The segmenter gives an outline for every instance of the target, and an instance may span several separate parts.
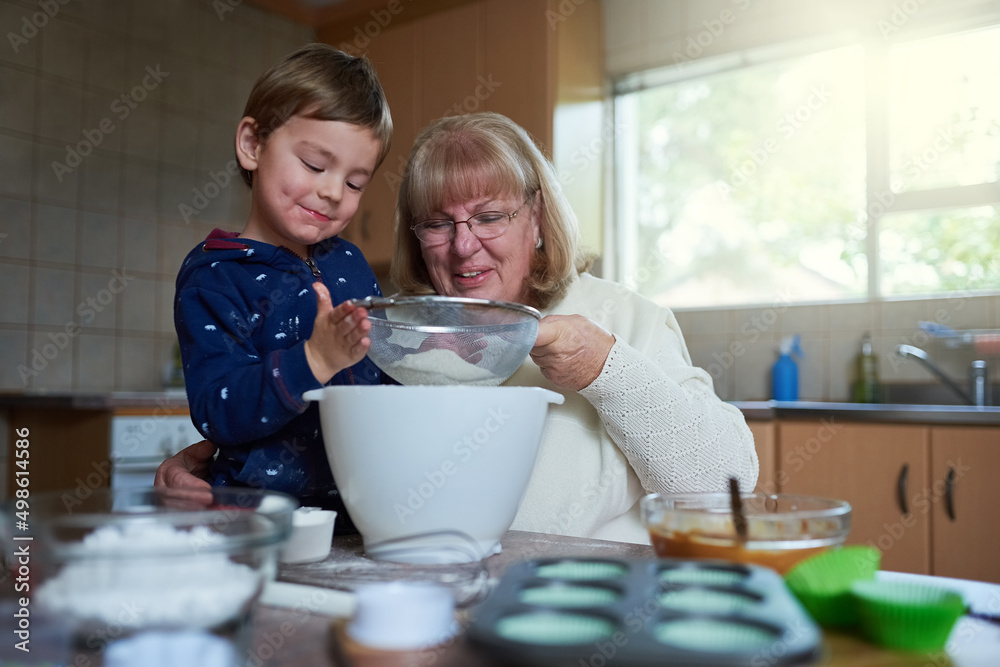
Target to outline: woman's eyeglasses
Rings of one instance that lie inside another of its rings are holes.
[[[430,246],[442,245],[453,241],[456,235],[456,226],[462,224],[468,225],[470,231],[480,240],[487,240],[496,238],[505,233],[511,222],[517,215],[520,209],[532,199],[530,197],[514,211],[509,213],[497,211],[487,211],[481,212],[464,221],[455,221],[443,219],[430,219],[419,222],[410,227],[421,243]]]

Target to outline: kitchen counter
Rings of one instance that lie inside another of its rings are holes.
[[[187,401],[185,389],[181,388],[160,391],[142,392],[77,393],[73,392],[0,392],[0,409],[59,409],[82,410],[109,410],[135,408],[161,408],[167,410],[187,409]]]
[[[853,421],[947,424],[1000,425],[1000,406],[982,407],[959,405],[889,404],[870,404],[811,401],[730,401],[747,419],[766,420],[785,418],[828,416]],[[158,408],[171,411],[187,409],[186,394],[183,389],[170,389],[165,391],[92,393],[52,392],[0,392],[0,410],[11,409],[121,410],[136,408]]]
[[[892,422],[936,424],[1000,425],[1000,406],[933,405],[911,404],[874,404],[804,401],[734,401],[730,403],[741,410],[747,419],[764,420],[806,417],[827,417],[853,421],[888,423]]]
[[[344,595],[330,590],[334,587],[404,577],[404,569],[425,567],[375,561],[365,558],[359,536],[335,537],[328,560],[314,565],[282,565],[278,572],[278,581],[303,581],[310,569],[314,575],[335,562],[340,574],[311,581],[315,585],[301,590],[300,599],[286,600],[282,607],[258,603],[248,644],[243,648],[241,664],[265,667],[487,667],[492,664],[487,656],[465,644],[461,634],[449,643],[427,650],[411,652],[383,652],[359,646],[344,634],[346,605],[328,614],[320,610],[334,607],[329,599]],[[880,648],[847,633],[823,632],[823,655],[817,663],[829,667],[864,665],[868,667],[918,667],[928,665],[962,667],[995,667],[1000,650],[1000,625],[965,615],[954,628],[946,652],[931,654],[897,652]],[[525,560],[563,556],[635,559],[655,557],[650,546],[509,530],[501,541],[502,552],[479,563],[454,566],[456,575],[479,567],[494,582],[512,565]],[[959,590],[973,611],[994,616],[1000,612],[1000,585],[971,581],[880,571],[879,578],[921,582]],[[49,628],[33,615],[31,658],[66,660],[68,646],[60,649]],[[106,641],[95,641],[90,650],[81,647],[71,651],[73,659],[62,664],[98,665]],[[459,607],[456,616],[461,629],[467,627],[474,604]],[[8,642],[0,647],[0,665],[6,657],[17,658]]]
[[[331,667],[351,664],[357,667],[437,665],[445,667],[486,667],[491,664],[486,657],[467,646],[459,638],[449,644],[422,652],[386,653],[360,647],[343,634],[344,620],[309,612],[309,596],[293,610],[265,605],[259,606],[248,656],[257,660],[250,663],[264,667]],[[952,634],[947,656],[897,652],[885,650],[847,634],[824,632],[824,655],[818,663],[831,667],[863,664],[869,667],[911,667],[919,665],[952,665],[956,667],[995,667],[1000,650],[1000,626],[968,616],[961,618]],[[509,531],[501,542],[504,550],[483,562],[490,579],[497,579],[513,563],[536,558],[570,556],[617,558],[654,558],[652,548],[648,546],[516,531]],[[884,572],[879,575],[888,578],[903,578],[959,589],[975,611],[992,614],[1000,613],[1000,585],[932,577]],[[342,562],[364,560],[359,537],[335,537],[330,560]],[[308,566],[283,566],[279,571],[278,580],[302,582]],[[468,609],[459,609],[459,624],[468,624]],[[367,561],[372,571],[378,570],[378,562]],[[336,586],[337,579],[327,579],[325,583]],[[391,570],[400,566],[385,564]],[[357,582],[359,573],[355,570],[353,576]]]

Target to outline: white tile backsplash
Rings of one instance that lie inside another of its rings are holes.
[[[196,185],[204,185],[201,183],[197,183],[195,173],[191,170],[177,170],[171,168],[161,170],[159,178],[159,194],[158,217],[164,220],[172,222],[183,221],[183,214],[180,204],[190,205],[194,203],[194,195],[193,190]]]
[[[129,155],[149,160],[158,160],[160,156],[161,137],[160,132],[162,117],[161,105],[149,99],[137,103],[134,98],[129,97],[124,100],[120,98],[113,100],[111,119],[117,130],[123,133],[123,151]]]
[[[30,267],[14,264],[0,263],[0,296],[2,296],[3,306],[0,310],[0,324],[22,324],[29,321],[29,302],[31,286],[31,271]],[[0,364],[0,366],[5,366],[10,364]]]
[[[83,94],[79,84],[68,84],[55,79],[42,79],[37,83],[38,105],[38,118],[37,133],[42,137],[75,146],[81,142],[87,141],[83,132]],[[85,146],[79,152],[87,151]]]
[[[28,387],[33,390],[66,391],[73,389],[73,361],[75,340],[61,327],[51,327],[44,331],[37,331],[29,339],[28,357],[17,363],[22,363],[26,369],[30,369],[28,380]]]
[[[82,266],[89,267],[112,269],[118,266],[118,220],[116,215],[87,212],[83,212],[80,226],[80,253],[79,262]]]
[[[90,44],[94,43],[94,33],[89,27],[82,25],[77,21],[65,20],[63,12],[59,12],[47,22],[40,32],[39,38],[42,46],[41,61],[42,72],[61,78],[76,81],[83,81],[86,56]]]
[[[112,336],[116,328],[117,314],[120,301],[119,296],[120,284],[115,279],[115,269],[101,271],[92,270],[80,272],[76,307],[74,313],[74,319],[84,331],[93,332],[97,330]]]
[[[31,238],[32,234],[31,223],[32,216],[31,203],[27,201],[0,197],[0,258],[13,258],[22,259],[30,257],[31,251]]]
[[[905,343],[924,349],[938,367],[963,386],[969,365],[976,355],[971,348],[952,349],[918,329],[919,318],[940,309],[963,314],[961,329],[995,328],[998,297],[987,296],[950,300],[916,300],[867,304],[841,304],[790,306],[776,318],[764,309],[750,309],[682,311],[675,313],[683,332],[694,364],[707,370],[713,376],[718,394],[727,400],[766,400],[771,396],[770,373],[778,355],[779,343],[785,335],[799,332],[804,355],[797,361],[799,368],[800,398],[804,400],[850,401],[857,356],[861,349],[862,335],[870,332],[878,364],[880,380],[884,383],[934,383],[936,379],[915,360],[899,358],[895,353],[897,345]],[[890,313],[889,320],[897,324],[896,328],[883,329],[877,325],[883,308]],[[994,359],[990,370],[996,374],[1000,371]],[[733,326],[719,329],[722,322],[733,322]]]
[[[88,46],[86,57],[85,82],[91,89],[98,89],[107,96],[120,93],[125,88],[125,66],[128,56],[128,41],[124,39],[111,39],[95,39]]]
[[[5,37],[4,48],[0,48],[0,60],[32,68],[37,67],[41,52],[41,45],[37,35],[37,31],[32,31],[31,17],[38,9],[32,5],[16,4],[6,2],[0,2],[0,25],[5,26]]]
[[[0,133],[0,195],[7,194],[23,197],[30,196],[32,184],[33,145],[30,141]]]
[[[752,336],[737,338],[738,346],[734,351],[740,354],[735,357],[734,372],[734,393],[732,398],[743,397],[754,400],[765,400],[771,396],[771,368],[777,357],[777,340],[773,335],[761,334],[756,337]]]
[[[993,322],[993,305],[991,299],[979,297],[961,297],[953,299],[936,299],[928,302],[928,320],[956,329],[984,328],[984,322]]]
[[[33,183],[34,187],[33,195],[40,201],[77,207],[79,197],[80,167],[86,158],[80,156],[74,147],[72,154],[65,143],[52,142],[36,143],[34,147],[35,151]],[[24,174],[21,178],[31,178],[31,173],[25,168],[31,161],[21,163]]]
[[[0,387],[7,389],[24,389],[29,375],[28,370],[29,357],[28,352],[28,332],[19,330],[8,330],[0,329],[0,350],[3,350],[5,363],[0,364]],[[0,266],[0,274],[4,267]]]
[[[36,114],[35,95],[35,79],[33,75],[16,68],[7,66],[0,63],[0,127],[7,129],[29,134],[33,132]]]
[[[158,225],[148,221],[127,217],[120,220],[118,266],[127,268],[131,270],[145,270],[152,266],[156,266],[156,259],[158,255]]]
[[[92,154],[80,168],[81,187],[80,192],[80,207],[87,211],[112,214],[117,214],[119,207],[119,193],[121,181],[120,162],[116,154],[107,154],[103,152]]]
[[[75,305],[74,296],[77,277],[76,272],[69,270],[37,267],[33,269],[34,275],[34,306],[33,313],[35,325],[48,325],[56,327],[62,327],[75,320]]]
[[[193,113],[200,110],[202,76],[197,58],[193,55],[179,54],[171,54],[170,61],[169,75],[162,81],[162,103],[173,111]],[[175,139],[180,137],[172,133],[170,138]]]
[[[76,219],[77,211],[72,208],[42,204],[38,204],[35,208],[35,223],[33,230],[35,234],[33,259],[37,262],[56,263],[72,265],[76,263]]]
[[[802,306],[788,306],[781,315],[780,330],[783,335],[815,333],[829,331],[830,325],[829,308],[825,306],[806,305]]]
[[[137,277],[133,277],[116,297],[119,304],[119,328],[127,332],[156,332],[157,301],[158,292],[156,281]]]
[[[86,392],[106,392],[115,390],[115,376],[113,362],[115,358],[115,350],[116,340],[114,335],[108,335],[93,333],[84,330],[76,341],[77,363],[78,368],[74,386],[74,390]]]
[[[115,99],[114,94],[104,89],[84,91],[83,126],[94,140],[99,140],[92,155],[88,156],[85,164],[97,155],[110,155],[117,158],[116,153],[120,151],[124,145],[124,135],[119,126],[118,114],[114,112]],[[100,134],[93,134],[96,130]]]
[[[263,41],[264,27],[257,20],[233,21],[234,60],[239,70],[245,74],[255,77],[259,76],[271,63],[264,64],[264,56]]]
[[[115,364],[116,386],[127,387],[162,387],[161,366],[163,361],[157,358],[157,348],[155,339],[121,335],[117,337],[115,352]]]
[[[120,208],[123,213],[150,221],[155,220],[157,211],[158,170],[154,162],[136,159],[125,159],[122,163],[121,188],[119,194]]]

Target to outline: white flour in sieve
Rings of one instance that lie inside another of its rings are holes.
[[[224,544],[225,538],[202,525],[185,532],[168,525],[146,522],[100,527],[83,540],[83,556],[63,568],[58,575],[44,582],[38,592],[37,601],[52,611],[81,619],[95,620],[132,629],[155,626],[214,627],[232,620],[257,593],[260,583],[259,575],[250,567],[231,561],[224,552],[212,552]]]
[[[455,384],[496,386],[502,379],[494,375],[490,370],[479,367],[466,361],[453,350],[445,349],[434,349],[423,352],[408,354],[384,370],[393,378],[404,385],[446,385]]]

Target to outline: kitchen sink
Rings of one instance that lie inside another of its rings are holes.
[[[882,403],[900,405],[967,405],[952,391],[947,387],[939,383],[933,382],[929,383],[908,383],[884,384],[882,390]],[[993,384],[992,389],[992,397],[1000,397],[1000,386]]]

